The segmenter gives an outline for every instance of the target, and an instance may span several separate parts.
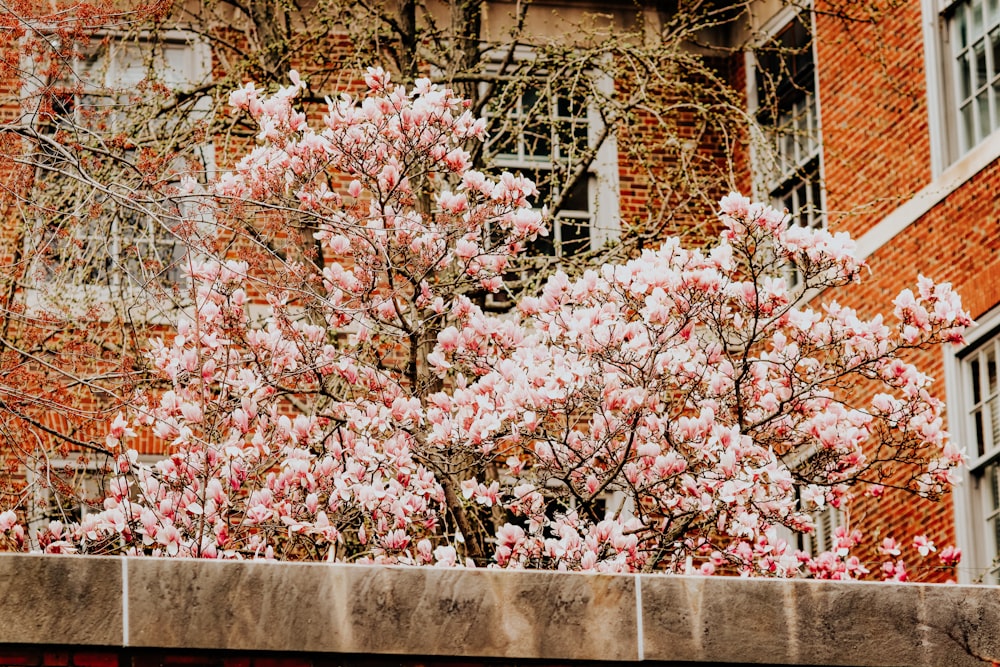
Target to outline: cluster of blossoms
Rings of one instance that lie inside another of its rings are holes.
[[[545,227],[528,199],[537,193],[529,180],[506,173],[494,178],[471,169],[466,143],[483,139],[483,127],[451,93],[422,80],[410,91],[390,83],[384,71],[370,70],[365,97],[330,99],[322,130],[313,130],[294,103],[303,81],[264,97],[249,83],[230,99],[258,123],[260,145],[215,184],[222,201],[292,212],[311,221],[326,258],[309,291],[282,289],[277,276],[258,277],[248,263],[222,259],[192,265],[194,305],[172,340],[155,342],[148,354],[169,388],[139,399],[113,423],[106,443],[116,462],[103,508],[72,527],[53,523],[34,539],[48,551],[97,551],[227,558],[249,557],[568,569],[851,578],[869,574],[856,530],[839,529],[833,551],[807,555],[790,544],[794,535],[813,531],[813,513],[829,505],[844,507],[858,488],[877,496],[886,481],[930,498],[948,490],[964,455],[948,439],[929,378],[905,359],[908,351],[959,340],[969,320],[951,287],[924,279],[896,299],[892,324],[828,300],[818,307],[804,296],[856,283],[863,270],[846,235],[789,227],[784,214],[735,194],[721,200],[719,241],[707,249],[687,249],[675,237],[622,265],[605,265],[573,279],[559,272],[509,315],[487,314],[476,296],[501,289],[512,260]],[[141,431],[164,441],[167,457],[150,467],[128,445]],[[880,548],[887,578],[907,577],[897,544],[887,541]],[[11,511],[0,515],[0,534],[20,548],[31,542]],[[253,321],[248,293],[265,294],[267,318]],[[912,547],[926,558],[936,547],[921,537]],[[950,567],[960,555],[950,547],[938,555]],[[785,280],[789,266],[797,267],[796,290]]]

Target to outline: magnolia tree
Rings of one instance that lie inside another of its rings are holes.
[[[468,142],[483,140],[483,126],[451,92],[419,80],[411,91],[391,84],[383,71],[369,70],[366,95],[331,100],[319,130],[293,104],[304,85],[293,72],[292,85],[266,97],[249,84],[232,94],[231,104],[257,122],[259,145],[216,183],[213,216],[223,237],[264,218],[294,216],[315,228],[326,262],[287,262],[281,271],[262,272],[203,243],[188,254],[192,304],[171,335],[154,343],[148,354],[167,387],[135,397],[110,426],[106,444],[115,459],[103,505],[72,526],[54,522],[29,535],[13,507],[0,515],[1,535],[10,549],[221,558],[266,558],[611,571],[649,571],[857,577],[869,571],[854,552],[863,536],[841,529],[833,551],[808,555],[791,546],[795,535],[812,532],[814,512],[893,485],[930,498],[947,491],[964,456],[948,439],[929,378],[904,359],[913,350],[960,340],[969,319],[951,288],[924,279],[895,299],[892,321],[864,317],[827,297],[861,278],[863,269],[846,235],[788,226],[785,215],[733,193],[720,202],[718,241],[706,249],[688,249],[673,238],[623,264],[601,266],[573,280],[559,273],[507,315],[487,314],[476,304],[483,293],[500,291],[512,257],[544,230],[544,213],[532,209],[533,183],[508,173],[496,180],[470,168]],[[152,436],[162,442],[166,457],[153,466],[140,462],[134,443]],[[906,577],[898,546],[889,538],[882,543],[886,577]],[[926,556],[936,547],[921,537],[913,546]],[[959,554],[949,547],[937,556],[953,566]]]

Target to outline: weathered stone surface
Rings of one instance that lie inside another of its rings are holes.
[[[938,665],[943,663],[926,661],[927,656],[921,641],[920,623],[921,611],[920,592],[923,587],[875,583],[856,583],[837,585],[833,582],[787,582],[783,587],[785,604],[795,611],[789,620],[794,622],[795,635],[787,634],[789,654],[832,664],[893,665]],[[948,661],[942,664],[959,665],[963,663]]]
[[[1000,587],[757,580],[658,576],[620,576],[249,562],[101,558],[0,554],[0,645],[87,646],[328,653],[623,662],[641,660],[684,663],[804,665],[906,666],[979,665],[1000,660]]]
[[[1000,658],[1000,588],[849,582],[784,581],[719,578],[645,576],[641,583],[644,658],[648,660],[816,665],[895,666],[981,665]]]
[[[922,586],[920,639],[928,648],[928,652],[933,658],[926,664],[962,664],[951,660],[952,656],[968,656],[966,663],[979,665],[1000,662],[1000,586]]]
[[[505,572],[303,564],[191,562],[160,560],[129,561],[129,643],[133,646],[260,650],[292,650],[326,652],[610,660],[637,660],[637,630],[634,577],[573,575],[542,572]]]
[[[122,564],[120,559],[18,554],[4,554],[0,559],[0,643],[92,645],[120,646],[123,639],[121,600],[121,580]]]
[[[343,644],[346,627],[342,582],[335,569],[322,565],[295,565],[261,562],[184,561],[167,559],[135,559],[128,562],[128,591],[129,645],[137,647],[286,650],[309,651],[336,650]]]
[[[734,588],[731,594],[723,591],[715,584],[720,578],[686,577],[666,577],[653,575],[641,577],[643,636],[643,656],[648,660],[743,662],[752,661],[780,663],[784,655],[773,647],[789,631],[780,596],[775,595],[775,587],[766,585],[776,583],[729,579]],[[769,637],[768,642],[760,642],[760,637]],[[753,586],[763,582],[766,586]]]

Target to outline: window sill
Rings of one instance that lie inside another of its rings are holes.
[[[898,207],[857,240],[857,257],[863,261],[877,252],[896,236],[904,231],[981,171],[1000,158],[1000,129],[985,139],[978,145],[952,164],[905,203]]]

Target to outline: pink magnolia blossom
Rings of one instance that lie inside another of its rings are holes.
[[[258,125],[259,144],[214,183],[220,222],[261,207],[314,228],[323,265],[278,256],[279,270],[201,251],[189,263],[191,307],[175,324],[176,334],[152,341],[147,355],[167,390],[136,398],[110,425],[107,444],[115,454],[109,498],[80,525],[51,524],[29,539],[10,508],[0,514],[0,534],[11,548],[218,558],[272,558],[624,572],[648,570],[845,579],[870,575],[860,531],[838,528],[831,552],[797,553],[782,535],[814,532],[812,511],[847,507],[859,487],[877,498],[888,475],[915,493],[934,498],[950,488],[965,454],[949,441],[931,379],[908,360],[907,350],[958,341],[970,320],[950,286],[925,279],[893,301],[893,318],[865,317],[836,298],[865,274],[847,235],[788,226],[784,214],[734,193],[720,201],[721,235],[707,248],[689,248],[673,237],[620,265],[597,266],[576,278],[558,272],[509,314],[493,315],[481,309],[482,294],[501,292],[516,255],[547,226],[530,201],[538,192],[531,180],[508,172],[495,177],[470,169],[470,144],[483,139],[483,125],[452,92],[420,79],[411,90],[395,85],[383,70],[370,69],[365,94],[330,99],[321,126],[313,128],[295,100],[307,84],[292,72],[290,85],[269,96],[247,83],[229,101]],[[134,441],[140,434],[161,440],[165,457],[151,466],[140,461]],[[907,577],[894,540],[881,545],[883,577]],[[785,263],[796,263],[799,283],[793,287],[785,278]],[[935,550],[923,536],[913,542],[922,557]],[[960,554],[949,547],[939,557],[952,566]],[[870,399],[847,402],[845,389]]]
[[[937,550],[932,541],[928,540],[925,535],[918,535],[913,542],[913,548],[917,550],[920,555],[924,557]]]

